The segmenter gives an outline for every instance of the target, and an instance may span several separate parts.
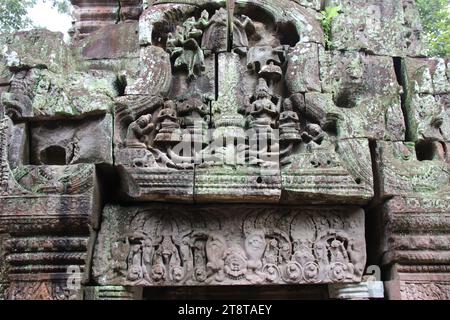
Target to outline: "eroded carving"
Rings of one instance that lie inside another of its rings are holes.
[[[365,259],[364,241],[360,228],[363,222],[362,211],[352,209],[346,213],[337,209],[325,208],[319,210],[311,208],[291,208],[285,214],[278,210],[264,210],[260,208],[240,208],[237,216],[217,209],[205,207],[187,211],[175,206],[163,208],[154,207],[147,209],[113,207],[109,205],[104,214],[105,219],[96,248],[94,267],[95,278],[101,285],[125,285],[152,286],[173,285],[294,283],[321,283],[358,281],[362,275]],[[110,258],[115,263],[109,264]]]

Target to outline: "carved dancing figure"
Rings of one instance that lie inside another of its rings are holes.
[[[171,57],[175,59],[174,66],[176,68],[186,68],[188,72],[188,80],[192,80],[196,78],[196,75],[204,71],[205,69],[205,61],[203,51],[199,45],[197,40],[203,32],[195,27],[196,23],[195,18],[189,18],[183,25],[183,27],[177,26],[175,34],[169,33],[166,45],[167,49],[171,55]]]

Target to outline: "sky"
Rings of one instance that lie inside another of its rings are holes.
[[[32,8],[28,11],[28,15],[33,22],[35,26],[49,29],[51,31],[57,31],[61,32],[65,35],[65,39],[69,38],[67,32],[72,25],[72,19],[70,15],[65,14],[61,14],[48,3],[44,3],[40,0],[39,0],[36,6]]]

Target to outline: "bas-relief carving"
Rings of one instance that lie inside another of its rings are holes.
[[[30,40],[23,34],[13,39],[6,49],[8,72],[0,71],[0,80],[1,228],[15,235],[6,245],[12,276],[9,298],[48,299],[69,298],[59,277],[74,260],[86,274],[90,271],[88,252],[90,227],[99,228],[95,215],[99,201],[93,164],[114,164],[121,179],[122,201],[256,202],[333,205],[366,205],[373,197],[373,185],[380,179],[382,196],[396,196],[384,210],[390,228],[383,263],[447,263],[448,205],[442,205],[440,195],[448,193],[448,115],[446,67],[443,61],[405,59],[401,76],[408,80],[405,98],[407,138],[417,142],[415,147],[405,142],[405,123],[400,106],[400,91],[391,57],[371,55],[396,51],[395,55],[421,51],[419,37],[414,32],[401,39],[389,33],[383,34],[386,44],[375,44],[372,35],[364,39],[368,26],[358,31],[356,46],[370,49],[367,53],[323,50],[323,34],[317,18],[318,1],[295,1],[237,0],[234,12],[227,12],[224,1],[157,1],[141,14],[141,7],[136,1],[122,1],[102,10],[103,23],[88,15],[91,5],[80,4],[76,39],[120,16],[123,21],[139,18],[140,58],[128,56],[139,69],[116,73],[119,67],[92,60],[78,69],[62,43],[54,54],[25,56],[19,39]],[[103,285],[166,286],[335,283],[360,281],[365,262],[364,224],[361,211],[350,206],[340,209],[321,206],[291,209],[285,214],[278,209],[209,208],[139,207],[120,208],[107,205],[95,257],[94,280]],[[446,286],[437,281],[404,289],[405,297],[445,296],[433,294]],[[397,18],[403,9],[405,29],[417,29],[407,0],[402,10],[388,2],[381,7]],[[377,21],[378,6],[369,6],[375,35],[399,23]],[[374,179],[368,139],[379,141],[373,155],[381,174]],[[39,274],[38,280],[21,276],[25,262]],[[332,29],[338,47],[347,41],[342,30]],[[84,130],[102,132],[94,145]],[[55,127],[52,122],[65,116],[78,117]],[[333,29],[345,20],[349,8],[334,22]],[[406,44],[404,49],[395,51],[390,46],[394,43]],[[64,242],[59,234],[67,231],[72,241]],[[431,208],[423,214],[414,201],[416,195],[421,208]],[[49,235],[49,241],[36,237],[36,233]],[[114,109],[115,121],[107,114]],[[20,59],[11,59],[16,50]],[[32,37],[42,41],[42,33]],[[406,204],[398,204],[401,194]],[[260,144],[265,138],[271,144]],[[114,148],[111,156],[112,134]]]
[[[401,294],[401,298],[405,300],[450,300],[450,283],[446,282],[430,282],[420,283],[406,282],[401,284],[401,288],[400,290]]]
[[[138,286],[259,284],[352,282],[360,280],[365,263],[365,244],[363,232],[364,219],[362,210],[351,207],[345,210],[324,207],[320,209],[307,207],[275,209],[236,207],[236,214],[230,214],[230,210],[223,210],[217,207],[201,207],[193,210],[174,206],[168,207],[129,208],[109,206],[104,211],[104,220],[95,249],[94,260],[94,278],[100,285],[134,285]]]
[[[290,29],[291,37],[283,36],[283,29],[265,22],[280,19],[270,4],[258,2],[255,12],[249,12],[246,7],[238,3],[232,23],[228,23],[229,13],[223,8],[195,7],[185,4],[167,4],[155,5],[148,9],[141,18],[141,29],[150,30],[147,39],[149,46],[143,47],[141,53],[142,72],[140,79],[125,89],[126,96],[116,100],[116,153],[126,196],[136,200],[168,199],[195,200],[222,200],[237,201],[258,199],[273,202],[279,201],[284,188],[293,199],[304,195],[312,199],[321,197],[322,193],[300,186],[308,179],[314,184],[321,183],[316,177],[322,175],[324,193],[344,202],[365,203],[372,197],[372,178],[368,145],[364,140],[339,142],[335,139],[345,138],[336,127],[349,121],[350,117],[337,123],[341,118],[337,111],[328,109],[319,103],[314,106],[305,105],[302,91],[320,89],[318,45],[312,44],[299,45],[299,29]],[[293,160],[301,166],[313,164],[314,173],[297,178],[297,169],[288,169]],[[298,82],[296,75],[311,72],[315,77],[313,82]],[[160,180],[170,180],[178,186],[178,193],[169,190],[169,186]],[[296,25],[295,21],[282,20],[280,26]],[[325,170],[331,166],[338,170],[331,175]],[[352,157],[362,157],[368,161],[361,164]],[[247,191],[241,196],[236,196],[242,188]],[[333,149],[343,150],[340,157]],[[154,177],[155,183],[148,181],[147,177]],[[262,140],[271,145],[260,146]],[[324,140],[332,142],[321,145]],[[345,188],[336,186],[345,183]],[[359,195],[363,200],[355,201]]]

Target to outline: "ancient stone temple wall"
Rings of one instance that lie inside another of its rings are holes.
[[[414,0],[294,0],[268,0],[73,1],[75,21],[70,45],[63,42],[62,35],[41,30],[0,35],[0,293],[7,299],[140,299],[144,288],[222,287],[239,286],[243,292],[250,287],[302,288],[308,286],[329,286],[329,298],[382,298],[384,293],[373,289],[383,281],[386,299],[450,299],[450,88],[448,60],[427,57]],[[320,12],[328,5],[342,7],[330,26],[321,25]]]

